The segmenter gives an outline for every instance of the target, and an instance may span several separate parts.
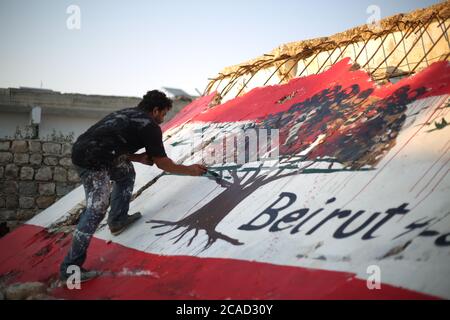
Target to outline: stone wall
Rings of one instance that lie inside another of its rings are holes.
[[[79,177],[72,165],[71,158],[72,145],[69,143],[51,142],[35,140],[4,140],[0,141],[0,223],[2,232],[4,233],[12,230],[55,202],[80,184]]]

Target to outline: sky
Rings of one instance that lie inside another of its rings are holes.
[[[237,64],[264,54],[285,43],[332,35],[366,23],[376,12],[370,8],[378,7],[381,18],[426,7],[441,2],[430,0],[317,0],[313,1],[295,0],[142,0],[0,0],[0,87],[41,87],[63,92],[125,96],[142,96],[147,91],[165,86],[180,88],[191,94],[196,94],[196,89],[203,93],[209,78],[214,77],[225,67]]]

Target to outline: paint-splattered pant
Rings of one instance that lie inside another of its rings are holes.
[[[81,267],[86,259],[87,250],[91,239],[98,226],[105,216],[109,205],[111,206],[107,221],[109,226],[118,224],[127,217],[135,179],[135,173],[134,168],[131,162],[126,160],[108,170],[101,170],[97,171],[76,167],[85,191],[86,199],[86,207],[80,218],[79,222],[73,235],[72,245],[61,266],[61,272],[64,273],[70,265],[76,265]],[[114,181],[112,191],[110,193],[110,181]]]

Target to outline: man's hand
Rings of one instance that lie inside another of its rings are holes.
[[[192,176],[200,176],[206,173],[207,169],[204,165],[196,164],[188,166],[187,167],[189,172],[188,174]]]
[[[154,164],[153,160],[151,158],[150,159],[146,153],[142,153],[140,154],[136,154],[128,155],[128,158],[130,161],[137,162],[147,165],[151,165],[150,166]]]

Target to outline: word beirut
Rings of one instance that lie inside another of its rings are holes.
[[[297,195],[289,192],[283,192],[279,195],[278,199],[249,222],[239,227],[238,230],[251,231],[255,231],[267,228],[269,232],[277,232],[289,230],[291,234],[295,234],[301,231],[300,228],[304,226],[315,217],[319,215],[326,208],[321,208],[309,214],[310,208],[302,208],[283,215],[279,215],[285,210],[295,203],[297,199]],[[378,237],[374,234],[395,217],[406,215],[411,210],[407,209],[408,203],[403,203],[399,207],[387,209],[384,214],[381,212],[375,212],[366,217],[365,221],[361,220],[359,225],[355,227],[355,221],[364,216],[366,210],[360,210],[353,214],[351,210],[336,209],[308,230],[305,234],[309,236],[313,234],[331,220],[336,219],[343,219],[347,218],[335,231],[332,236],[336,239],[344,239],[365,231],[360,238],[363,240],[368,240]],[[430,220],[426,223],[415,222],[405,227],[407,231],[394,238],[394,239],[404,235],[416,229],[423,229],[429,225]],[[450,246],[450,233],[439,236],[435,241],[435,245],[440,246]],[[435,231],[425,231],[419,234],[421,236],[435,236],[440,234]],[[327,201],[325,205],[329,205],[337,200],[334,197]],[[279,204],[287,200],[287,204],[281,205]]]

